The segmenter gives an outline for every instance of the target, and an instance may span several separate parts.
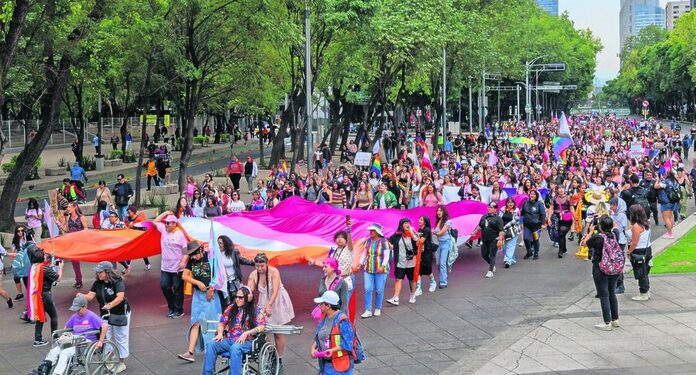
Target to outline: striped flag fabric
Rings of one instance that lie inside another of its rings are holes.
[[[378,178],[382,178],[382,168],[380,160],[380,156],[378,152],[374,158],[372,166],[371,171],[376,173]]]
[[[211,277],[211,282],[210,286],[216,290],[221,291],[226,296],[228,295],[226,270],[222,262],[223,262],[222,256],[213,224],[213,221],[210,221],[210,232],[208,246],[208,258],[210,265],[212,274]]]

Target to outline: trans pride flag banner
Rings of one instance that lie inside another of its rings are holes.
[[[390,209],[382,210],[351,210],[335,208],[325,204],[318,205],[298,197],[293,197],[283,201],[273,209],[231,214],[210,220],[201,218],[181,218],[180,224],[189,237],[204,242],[212,241],[211,236],[228,235],[234,242],[236,247],[248,258],[260,252],[266,253],[273,266],[303,263],[310,259],[320,259],[328,254],[335,233],[345,229],[345,217],[350,214],[352,221],[352,236],[355,246],[354,260],[358,260],[363,248],[364,239],[368,237],[368,226],[375,222],[382,225],[385,236],[389,236],[396,231],[400,219],[406,217],[417,227],[418,217],[425,215],[434,223],[435,207],[422,207],[405,210]],[[146,231],[128,229],[118,230],[85,230],[42,241],[42,247],[60,258],[87,262],[120,261],[158,255],[160,251],[160,233],[148,223]],[[459,230],[458,245],[469,239],[481,217],[487,210],[487,204],[475,201],[459,201],[447,205],[453,227]],[[521,204],[527,196],[517,195],[514,199]]]

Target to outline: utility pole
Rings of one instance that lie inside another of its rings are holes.
[[[443,71],[442,94],[442,104],[443,108],[442,115],[443,113],[442,120],[442,135],[443,143],[442,147],[444,148],[444,144],[446,135],[447,115],[446,104],[446,48],[443,48]]]
[[[469,84],[469,132],[471,133],[473,132],[472,123],[472,76],[468,76]]]
[[[518,83],[516,86],[517,102],[517,104],[515,114],[516,121],[519,122],[520,120],[520,87]]]
[[[313,167],[311,162],[313,155],[312,122],[312,114],[313,110],[312,105],[311,70],[310,43],[310,13],[309,0],[305,0],[305,45],[306,85],[306,117],[307,139],[307,173],[309,174]]]

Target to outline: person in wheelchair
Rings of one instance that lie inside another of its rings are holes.
[[[254,307],[253,298],[250,298],[251,293],[248,288],[242,286],[233,297],[233,302],[223,313],[219,322],[213,342],[206,347],[205,360],[202,375],[212,375],[213,373],[217,356],[223,353],[229,353],[229,375],[241,375],[243,366],[243,354],[251,352],[252,342],[255,336],[263,332],[266,324],[264,316],[259,307]]]
[[[75,297],[69,310],[75,312],[66,323],[65,328],[72,329],[72,336],[78,336],[85,332],[100,330],[99,336],[91,333],[84,335],[86,339],[92,342],[96,342],[98,349],[103,346],[107,330],[107,323],[100,318],[97,314],[87,309],[88,302],[86,298],[82,296]],[[62,345],[55,345],[48,353],[44,360],[37,369],[31,374],[44,375],[50,374],[53,367],[53,374],[62,375],[66,370],[70,359],[75,355],[76,349],[74,346],[65,347]]]

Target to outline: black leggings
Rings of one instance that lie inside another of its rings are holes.
[[[45,313],[50,317],[50,322],[51,334],[58,329],[58,317],[55,305],[54,305],[51,292],[43,292],[42,295],[43,305]],[[43,339],[42,335],[42,331],[44,323],[37,321],[35,323],[35,328],[34,341],[40,341]]]
[[[570,230],[572,225],[572,221],[565,221],[559,220],[559,241],[558,239],[559,247],[559,254],[563,254],[567,253],[567,246],[566,235]]]
[[[481,246],[481,257],[489,264],[488,270],[492,272],[495,266],[495,260],[498,248],[497,247],[497,243],[494,241],[482,241]]]
[[[241,177],[242,176],[241,173],[233,173],[229,175],[230,180],[233,185],[234,191],[238,191],[239,190]]]
[[[602,273],[597,264],[593,264],[593,278],[599,298],[604,322],[608,324],[612,321],[618,320],[618,303],[615,292],[619,275],[606,275]]]

